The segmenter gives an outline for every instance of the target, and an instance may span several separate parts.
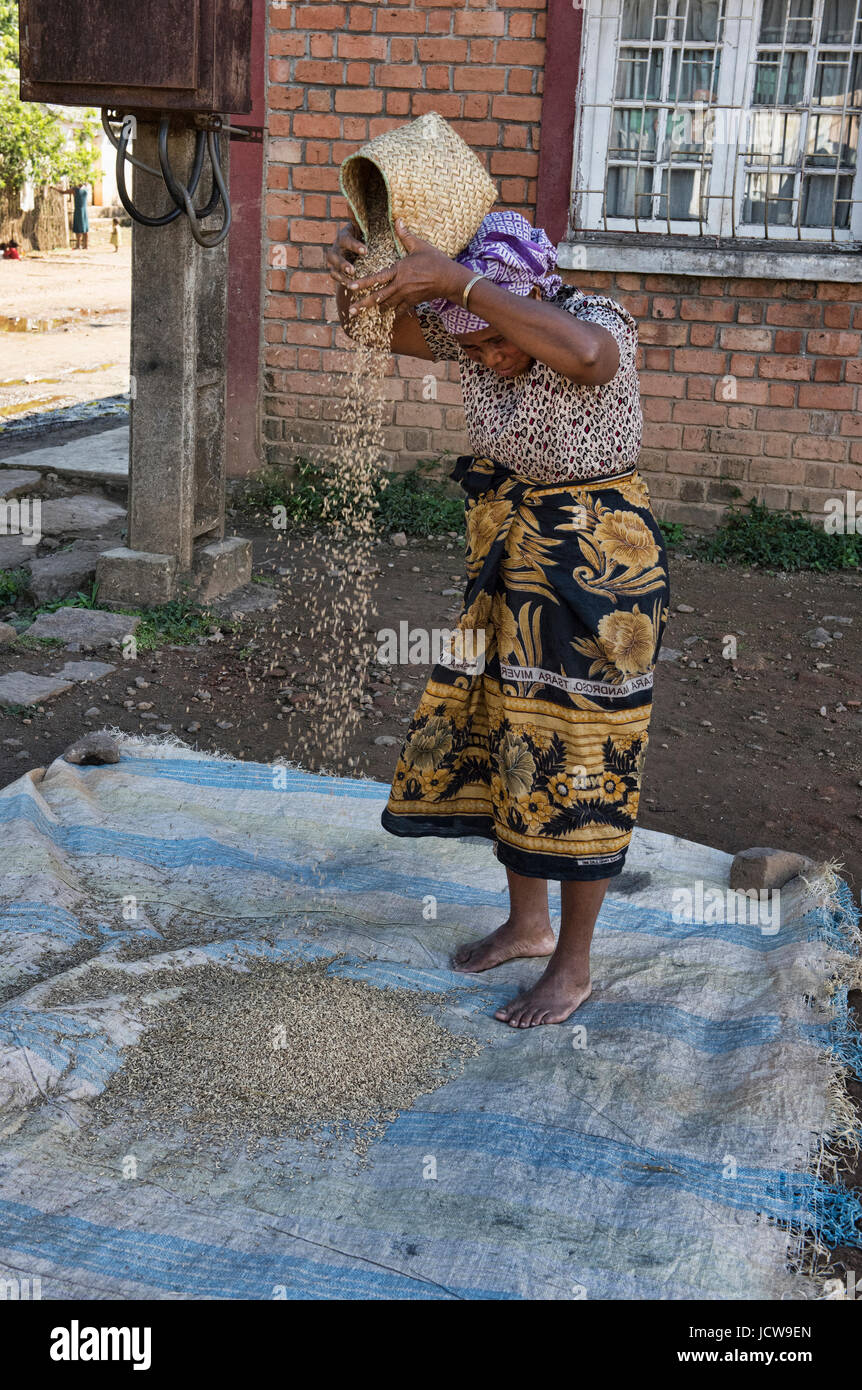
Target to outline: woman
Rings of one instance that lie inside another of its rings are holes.
[[[75,249],[88,249],[88,237],[89,227],[87,206],[89,193],[88,185],[77,184],[69,188],[51,185],[54,190],[66,196],[71,196],[74,200],[72,231],[75,237]]]
[[[427,360],[458,360],[472,456],[459,458],[453,474],[466,490],[467,582],[461,630],[484,635],[484,662],[456,660],[433,669],[398,762],[383,826],[397,835],[488,836],[508,876],[510,909],[507,921],[489,936],[458,950],[452,963],[461,971],[481,971],[522,956],[550,957],[540,981],[494,1015],[515,1028],[563,1022],[590,994],[589,953],[593,930],[610,879],[621,872],[636,817],[651,708],[653,674],[667,617],[668,589],[665,548],[637,467],[642,423],[636,367],[637,325],[621,305],[562,285],[549,238],[513,212],[489,213],[468,248],[453,261],[397,223],[406,256],[377,275],[359,278],[353,260],[367,254],[355,225],[344,226],[327,254],[343,325],[371,303],[395,309],[391,350]],[[548,879],[561,881],[562,914],[559,940],[555,942],[548,911]]]

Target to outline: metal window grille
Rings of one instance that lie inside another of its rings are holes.
[[[596,0],[588,9],[578,134],[583,178],[574,190],[573,225],[577,230],[842,242],[862,238],[858,160],[862,92],[862,0]]]

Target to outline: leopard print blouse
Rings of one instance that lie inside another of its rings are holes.
[[[434,361],[458,361],[470,445],[475,455],[493,459],[518,475],[541,482],[563,482],[614,476],[636,465],[642,437],[642,420],[636,364],[637,324],[627,310],[610,298],[585,294],[570,286],[564,286],[551,301],[580,319],[598,324],[610,331],[619,345],[620,365],[611,382],[596,386],[575,383],[538,360],[525,375],[507,380],[467,356],[428,304],[417,305],[416,314]]]

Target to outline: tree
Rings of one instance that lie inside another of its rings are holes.
[[[84,111],[81,124],[71,137],[67,136],[57,108],[39,103],[23,102],[19,98],[18,0],[0,0],[0,188],[19,189],[28,178],[38,185],[68,179],[72,184],[91,183],[100,169],[99,124],[97,113],[91,108]]]

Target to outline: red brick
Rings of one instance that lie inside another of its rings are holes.
[[[386,41],[383,37],[349,34],[340,34],[337,41],[338,53],[340,57],[351,59],[367,59],[380,61],[386,58]]]
[[[406,92],[394,91],[389,91],[386,95],[386,103],[385,107],[387,115],[393,116],[408,117],[410,110],[410,94]]]
[[[311,57],[317,59],[329,59],[333,57],[334,52],[335,38],[331,35],[312,35],[309,42],[309,49]]]
[[[485,94],[470,93],[463,97],[463,108],[462,113],[465,120],[481,120],[487,117],[490,104],[490,97]]]
[[[492,117],[503,120],[516,120],[534,123],[539,123],[541,116],[541,100],[536,97],[529,97],[502,95],[494,98],[492,105]]]
[[[727,326],[719,329],[719,340],[721,347],[736,351],[768,352],[772,349],[773,335],[769,328],[761,327]]]
[[[504,127],[502,144],[505,148],[526,149],[528,137],[528,128],[521,125],[508,125]]]
[[[469,63],[474,64],[484,64],[490,66],[494,60],[494,54],[495,40],[488,38],[472,38],[469,43]]]
[[[807,338],[807,351],[814,353],[820,353],[830,356],[841,356],[859,357],[862,334],[858,333],[834,331],[809,331]]]
[[[766,432],[775,431],[794,434],[805,434],[809,432],[810,420],[807,413],[788,409],[776,409],[764,408],[757,411],[757,428]]]
[[[819,358],[815,363],[814,380],[818,381],[841,382],[845,364],[842,359]]]
[[[802,331],[776,330],[772,351],[783,354],[798,354],[802,347]]]
[[[824,323],[827,328],[849,328],[851,324],[852,309],[850,304],[827,304],[824,310]]]
[[[340,112],[359,112],[371,114],[381,112],[383,105],[383,95],[380,91],[348,88],[341,88],[335,92],[336,110]]]
[[[468,50],[467,39],[445,38],[421,38],[418,42],[418,55],[421,62],[461,63],[466,61]]]
[[[403,9],[396,9],[380,6],[377,11],[377,18],[376,27],[378,33],[388,33],[403,34],[407,33],[424,34],[426,26],[426,16],[421,13],[407,12]]]
[[[299,113],[294,116],[293,125],[293,131],[295,135],[301,137],[306,136],[317,140],[328,137],[336,140],[341,135],[341,123],[338,116],[306,113]]]
[[[692,323],[689,332],[689,340],[692,347],[700,347],[713,348],[715,344],[716,329],[714,325],[703,323]]]
[[[821,307],[818,303],[804,304],[782,303],[767,306],[766,319],[767,323],[785,326],[795,326],[808,327],[817,325],[820,321]]]
[[[379,85],[406,88],[420,88],[423,80],[423,69],[419,64],[380,64],[376,70],[375,79]]]
[[[490,92],[502,92],[504,88],[506,75],[504,70],[489,68],[465,66],[454,68],[454,90],[462,90]]]
[[[293,218],[290,229],[291,239],[295,241],[322,244],[330,244],[334,238],[337,228],[336,223],[329,221],[322,221]]]
[[[513,174],[518,174],[528,177],[535,175],[538,167],[538,155],[530,153],[496,151],[491,154],[490,163],[490,171],[492,175]]]
[[[462,108],[462,98],[458,95],[446,93],[440,94],[428,92],[414,92],[412,96],[412,115],[418,116],[432,110],[436,111],[445,118],[450,120],[459,116]]]
[[[450,70],[447,66],[439,65],[427,65],[424,70],[424,80],[423,84],[426,89],[447,91],[451,88]]]
[[[309,88],[307,91],[307,101],[308,109],[312,111],[330,111],[332,108],[332,94],[331,90],[320,88]]]
[[[541,82],[535,82],[536,75],[531,69],[521,68],[509,69],[506,89],[508,93],[531,94],[536,89],[541,91]]]
[[[546,30],[546,16],[543,11],[534,15],[522,13],[510,13],[507,31],[508,36],[513,39],[527,39],[534,36],[538,39],[544,38]]]
[[[457,12],[454,17],[454,30],[455,34],[502,36],[505,31],[505,16],[498,11],[492,10],[478,11],[471,10]]]
[[[513,41],[509,39],[501,39],[498,43],[496,49],[496,59],[500,64],[542,67],[545,61],[545,44],[537,41]]]
[[[763,356],[758,363],[758,375],[768,379],[806,381],[811,379],[812,364],[809,359],[789,356],[777,357]]]
[[[850,386],[805,385],[800,387],[798,399],[801,408],[810,407],[817,409],[851,411],[854,406],[854,388]]]
[[[732,301],[713,299],[687,299],[683,298],[680,307],[680,317],[685,320],[697,320],[701,321],[731,323],[734,319],[735,307]]]
[[[390,41],[390,51],[389,55],[391,63],[414,63],[416,55],[416,43],[414,39],[402,37],[393,37]]]
[[[311,30],[343,30],[346,26],[347,10],[344,4],[329,4],[307,5],[298,4],[293,7],[295,18],[296,28]],[[353,16],[353,7],[351,8],[351,19]]]

